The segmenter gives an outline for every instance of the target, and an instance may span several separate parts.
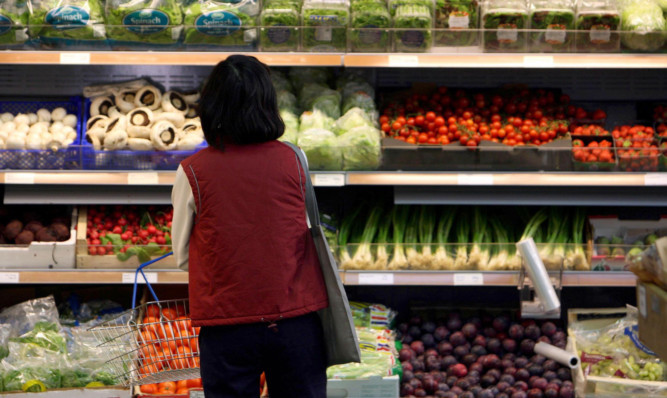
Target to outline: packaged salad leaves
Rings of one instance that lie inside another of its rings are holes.
[[[530,17],[530,41],[531,51],[540,52],[568,52],[574,39],[574,23],[575,15],[572,3],[568,0],[535,0],[531,2]]]
[[[206,0],[196,0],[184,7],[184,23],[186,28],[184,41],[187,47],[200,48],[212,48],[216,49],[225,48],[255,48],[257,41],[257,34],[256,19],[259,12],[259,2],[255,0],[243,0],[239,2],[229,2]]]
[[[479,4],[477,0],[437,0],[435,12],[435,45],[446,46],[456,46],[458,47],[475,45],[478,41],[479,15]]]
[[[351,9],[351,25],[350,50],[354,52],[384,52],[388,51],[389,43],[389,33],[387,29],[391,27],[391,17],[385,2],[376,0],[357,0],[352,2]]]
[[[665,37],[666,23],[662,9],[659,5],[652,0],[628,0],[621,3],[621,42],[625,48],[631,51],[644,52],[654,52],[660,49],[665,43]]]
[[[28,39],[27,29],[28,25],[28,9],[25,0],[0,0],[0,48],[4,48],[24,44]]]
[[[64,47],[94,44],[106,39],[102,5],[99,0],[32,0],[27,3],[29,14],[29,34],[32,39],[37,39],[44,47]]]
[[[347,42],[346,35],[346,30],[349,20],[349,2],[346,0],[338,0],[330,1],[315,0],[306,2],[302,8],[302,47],[304,51],[339,52],[345,51]]]
[[[396,14],[396,10],[399,6],[404,5],[421,5],[429,8],[431,15],[434,15],[435,7],[434,0],[388,0],[388,7],[393,18]]]
[[[397,6],[394,19],[395,36],[394,45],[394,51],[399,52],[427,52],[431,47],[431,31],[433,24],[432,9],[424,5],[416,4],[405,4]]]
[[[172,45],[179,40],[182,32],[183,16],[180,6],[175,0],[106,0],[105,13],[108,35],[114,46],[127,46],[134,47],[147,44],[154,45]]]
[[[298,48],[298,30],[300,15],[300,3],[289,0],[273,0],[265,2],[260,17],[261,32],[260,37],[260,43],[262,51],[296,51]]]
[[[494,52],[521,52],[526,50],[526,35],[525,30],[528,26],[528,12],[526,4],[523,0],[488,0],[483,4],[482,19],[484,46],[485,51]]]
[[[577,11],[575,25],[575,44],[577,52],[616,52],[620,50],[620,35],[619,31],[620,23],[620,14],[614,2],[610,0],[580,0],[577,6]]]

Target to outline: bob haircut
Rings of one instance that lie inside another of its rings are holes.
[[[270,69],[253,56],[233,55],[215,66],[202,90],[198,108],[203,131],[207,142],[210,146],[223,150],[225,141],[241,145],[271,141],[283,135],[285,127],[278,110],[276,95],[270,76]]]

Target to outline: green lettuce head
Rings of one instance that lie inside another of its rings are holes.
[[[42,391],[41,386],[47,389],[61,388],[62,384],[61,373],[58,369],[50,368],[48,364],[44,363],[43,366],[27,366],[16,369],[8,370],[3,374],[3,384],[4,391],[19,391],[24,390],[38,392]]]
[[[194,1],[184,8],[186,32],[185,37],[185,43],[189,45],[236,47],[255,45],[257,40],[256,18],[259,12],[259,5],[257,1],[251,0],[244,0],[240,2],[223,2],[200,0]]]
[[[309,110],[318,109],[330,117],[335,119],[340,117],[340,112],[341,95],[338,91],[330,89],[322,84],[315,83],[311,83],[304,86],[300,94],[300,102],[302,109]]]
[[[307,157],[309,166],[311,170],[342,170],[342,153],[336,135],[327,130],[314,128],[305,131],[298,137],[298,144],[305,153]]]
[[[661,48],[665,42],[665,20],[662,8],[657,4],[649,0],[636,0],[626,2],[621,14],[622,28],[621,39],[622,43],[629,49],[639,51],[652,52]]]
[[[118,42],[160,44],[172,44],[178,41],[182,32],[183,16],[180,6],[175,0],[107,0],[105,10],[109,38]]]
[[[303,113],[300,118],[300,131],[303,132],[310,129],[322,129],[330,131],[333,130],[334,120],[322,112],[317,109],[313,111],[307,111]]]
[[[360,126],[351,129],[339,137],[338,141],[342,151],[343,157],[343,170],[373,170],[378,168],[380,164],[381,144],[381,136],[380,131],[372,127],[366,126]]]
[[[359,108],[353,108],[348,111],[340,118],[336,121],[334,127],[334,131],[337,135],[341,135],[357,127],[364,127],[373,128],[373,121],[365,111]]]
[[[10,0],[0,0],[0,47],[22,44],[28,39],[27,30],[29,13],[24,1]]]
[[[281,110],[280,115],[285,125],[285,130],[283,135],[278,139],[281,141],[285,141],[297,144],[296,143],[298,139],[299,125],[299,120],[295,114],[288,110]]]
[[[73,41],[104,40],[106,36],[102,7],[101,3],[97,0],[33,0],[28,2],[29,16],[29,33],[32,38],[38,38],[42,41],[52,39]]]
[[[288,91],[284,90],[277,91],[277,96],[278,108],[281,110],[288,110],[294,113],[298,113],[299,108],[297,102],[296,96],[292,93]]]

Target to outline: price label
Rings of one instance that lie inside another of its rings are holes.
[[[90,53],[65,52],[60,54],[60,64],[90,64]]]
[[[455,273],[453,282],[455,286],[479,286],[484,284],[484,279],[482,273]]]
[[[135,272],[126,272],[122,274],[122,283],[127,284],[133,284],[135,279]],[[154,272],[144,272],[145,276],[149,283],[153,284],[158,282],[158,274]],[[139,275],[137,277],[137,283],[141,284],[145,283],[143,276]]]
[[[19,273],[17,272],[0,272],[0,283],[19,283]]]
[[[493,179],[493,175],[489,174],[458,174],[458,185],[483,185],[488,186],[494,184]]]
[[[313,184],[316,186],[345,186],[345,174],[314,174],[314,179]]]
[[[646,291],[645,286],[641,285],[638,288],[638,305],[640,314],[645,318],[647,317],[647,308],[646,295]]]
[[[35,184],[35,173],[5,173],[5,184]]]
[[[361,285],[394,285],[394,273],[359,273],[358,284]]]
[[[142,173],[128,173],[128,185],[158,185],[158,172],[144,172]]]
[[[205,398],[204,391],[200,391],[190,390],[189,393],[189,398]]]
[[[524,67],[531,68],[549,68],[554,66],[554,56],[524,56]]]
[[[418,56],[412,55],[414,56],[408,55],[389,55],[389,66],[402,67],[414,67],[419,66],[419,60]]]
[[[647,173],[644,177],[644,185],[649,186],[667,186],[667,173]]]

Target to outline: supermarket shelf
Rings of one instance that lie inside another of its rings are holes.
[[[84,52],[34,51],[2,51],[0,55],[0,64],[43,64],[84,65],[88,64],[95,65],[214,65],[230,56],[237,53],[205,52],[186,52],[114,51]],[[256,57],[261,61],[271,66],[342,66],[342,54],[330,53],[326,54],[308,53],[247,53]]]
[[[510,54],[463,53],[389,54],[293,53],[274,53],[248,52],[266,64],[274,66],[337,66],[360,67],[440,67],[463,68],[575,68],[632,69],[667,68],[667,55],[663,54]],[[214,65],[234,53],[204,52],[100,51],[86,52],[31,51],[2,51],[0,55],[0,64],[5,64],[124,65]]]
[[[412,285],[431,286],[518,286],[519,273],[514,271],[483,272],[465,271],[460,272],[448,271],[398,271],[394,272],[378,271],[341,271],[341,278],[345,285],[408,286]],[[131,284],[134,280],[134,272],[130,270],[121,271],[117,270],[74,270],[0,270],[0,284]],[[572,287],[602,286],[613,287],[630,287],[635,286],[636,280],[634,274],[627,272],[592,272],[573,271],[564,273],[562,285]],[[167,284],[185,284],[189,281],[187,272],[171,270],[147,270],[146,273],[150,283]]]
[[[649,186],[667,186],[667,173],[574,173],[528,172],[485,173],[471,172],[467,173],[445,172],[418,172],[380,171],[378,172],[313,172],[313,182],[317,186],[370,185],[406,186],[579,186],[609,186],[626,187]],[[175,175],[174,171],[139,171],[135,172],[89,171],[6,171],[0,173],[0,183],[11,185],[113,185],[169,186],[173,184]]]

